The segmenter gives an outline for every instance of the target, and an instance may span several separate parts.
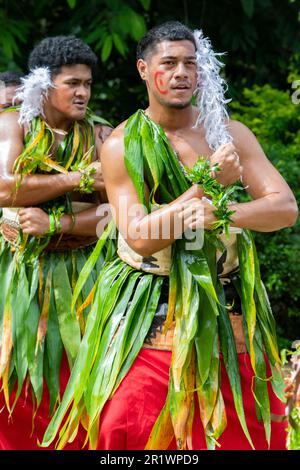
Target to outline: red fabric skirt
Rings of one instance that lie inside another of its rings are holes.
[[[31,392],[26,395],[24,386],[15,408],[10,418],[4,400],[3,393],[0,394],[0,450],[45,450],[54,449],[54,444],[46,448],[39,447],[37,442],[41,442],[45,431],[50,421],[49,412],[49,395],[46,386],[44,386],[43,394],[43,398],[35,416],[34,425],[32,420],[33,408]],[[61,388],[61,392],[64,392],[69,376],[69,369],[67,359],[63,356],[60,379]],[[82,427],[75,440],[66,446],[66,450],[77,450],[82,448],[86,434]],[[14,394],[12,394],[11,405],[13,402]]]
[[[168,351],[142,349],[131,369],[111,400],[107,403],[101,416],[101,424],[99,444],[98,448],[104,450],[136,450],[144,448],[151,430],[165,402],[168,386],[168,378],[171,355]],[[32,429],[32,404],[30,394],[26,397],[24,389],[10,419],[5,407],[2,392],[0,398],[0,450],[46,450],[37,446],[41,441],[45,430],[50,420],[49,415],[49,397],[45,386],[42,402],[36,414],[33,433]],[[251,390],[252,373],[248,354],[238,354],[239,361],[246,418],[247,424],[256,449],[267,449],[263,426],[256,420],[254,400]],[[227,412],[227,427],[219,441],[222,450],[251,450],[248,442],[243,433],[234,408],[233,399],[225,370],[222,363],[222,390]],[[285,449],[287,423],[272,423],[271,449]],[[193,450],[206,449],[203,430],[199,417],[199,413],[196,408],[193,432]],[[69,444],[65,449],[74,450],[82,449],[86,433],[81,427],[77,436],[73,443]],[[270,390],[271,411],[276,414],[284,414],[284,407]],[[65,389],[69,374],[67,362],[64,358],[62,365],[61,374],[61,392]],[[174,441],[169,449],[175,449]],[[55,445],[51,445],[46,449],[53,449]]]
[[[142,349],[131,369],[111,400],[106,405],[102,414],[99,444],[98,448],[104,450],[122,450],[126,449],[137,450],[144,448],[151,430],[165,402],[167,392],[171,352],[146,349]],[[251,390],[251,384],[253,375],[248,354],[238,354],[240,369],[245,412],[247,424],[256,450],[267,450],[268,446],[265,438],[263,425],[256,419],[254,399]],[[252,450],[240,425],[233,403],[233,398],[224,365],[221,360],[222,367],[221,372],[222,392],[225,403],[227,416],[227,426],[219,441],[221,445],[220,450]],[[271,441],[270,449],[285,449],[287,422],[272,422]],[[206,447],[203,429],[199,416],[199,411],[196,406],[193,430],[193,450],[204,450]],[[284,415],[284,406],[269,388],[271,412],[280,415]],[[170,449],[176,449],[175,441],[171,444]]]

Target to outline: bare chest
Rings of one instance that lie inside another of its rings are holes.
[[[196,132],[188,133],[184,135],[179,135],[175,134],[167,133],[167,136],[171,145],[173,149],[176,153],[182,164],[190,168],[194,165],[200,156],[204,157],[209,159],[213,152],[209,147],[205,139],[201,134]]]

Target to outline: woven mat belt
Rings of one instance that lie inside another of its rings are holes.
[[[144,343],[143,347],[149,349],[155,349],[160,350],[171,351],[172,347],[175,325],[175,321],[171,328],[164,334],[158,330],[156,333],[155,338],[151,338],[151,344],[147,343]],[[236,315],[230,314],[230,319],[234,335],[237,351],[237,353],[246,353],[247,351],[243,330],[242,323],[242,315]]]
[[[96,243],[98,239],[96,236],[76,236],[69,234],[58,235],[53,236],[44,251],[51,251],[60,252],[82,248],[92,245]],[[13,225],[12,222],[8,223],[2,220],[0,226],[0,231],[4,239],[14,246],[18,245],[17,244],[17,239],[19,232],[17,225]]]

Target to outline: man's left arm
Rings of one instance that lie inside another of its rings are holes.
[[[246,190],[252,198],[251,202],[232,204],[231,207],[236,213],[231,217],[233,221],[232,226],[263,232],[269,232],[278,230],[285,227],[293,226],[298,216],[298,210],[295,198],[289,186],[280,174],[268,159],[253,133],[244,125],[237,121],[231,121],[229,127],[229,131],[232,135],[243,170],[243,184]]]

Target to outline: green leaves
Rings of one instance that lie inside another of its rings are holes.
[[[230,383],[237,415],[243,430],[252,448],[254,449],[253,443],[247,427],[244,411],[241,384],[238,360],[233,332],[228,313],[224,307],[220,304],[219,309],[220,313],[219,320],[219,331],[221,347],[224,363]],[[221,291],[220,292],[220,299],[223,304],[225,299]]]
[[[144,17],[144,12],[149,11],[151,0],[141,0],[137,3],[130,0],[116,1],[96,0],[88,4],[84,4],[75,0],[68,0],[61,2],[50,0],[49,2],[41,1],[38,6],[32,2],[32,8],[28,8],[16,1],[11,2],[0,9],[0,49],[1,53],[0,63],[3,68],[16,68],[15,62],[19,62],[18,67],[25,69],[26,60],[22,56],[27,57],[32,48],[32,44],[38,43],[45,35],[45,31],[50,27],[53,36],[61,33],[62,27],[66,34],[73,34],[83,37],[95,50],[100,52],[102,62],[107,62],[112,55],[125,57],[129,50],[128,44],[131,40],[139,41],[146,31],[146,23]],[[25,52],[26,44],[30,45]]]
[[[249,18],[252,18],[254,11],[254,0],[241,0],[242,7],[244,11]]]
[[[271,163],[275,166],[290,186],[295,196],[299,207],[300,201],[300,160],[299,156],[300,134],[300,120],[299,105],[294,105],[291,95],[295,92],[291,88],[285,92],[269,85],[261,86],[255,86],[244,89],[242,98],[239,102],[233,102],[230,106],[233,111],[231,118],[241,121],[251,129],[257,137]],[[294,261],[300,257],[300,217],[294,227],[290,227],[271,233],[255,233],[255,241],[260,257],[262,274],[266,288],[270,297],[276,319],[276,327],[279,334],[279,348],[288,347],[296,337],[294,333],[300,329],[299,314],[300,291],[299,287],[300,271],[300,264]],[[275,103],[271,108],[269,102]],[[300,71],[298,64],[296,70]]]
[[[150,7],[151,3],[151,0],[139,0],[142,5],[144,8],[144,9],[148,11]]]
[[[67,0],[67,2],[70,8],[73,9],[74,9],[77,3],[77,0]]]
[[[72,293],[69,279],[65,263],[61,256],[56,261],[53,270],[53,283],[55,303],[61,338],[67,354],[70,366],[72,366],[78,352],[80,341],[80,329],[78,321],[75,314],[71,312],[70,308],[71,304],[71,295]]]
[[[146,26],[144,18],[140,15],[134,12],[132,12],[130,16],[130,24],[132,28],[131,33],[132,38],[136,41],[139,41],[145,33],[146,31]]]
[[[197,390],[201,417],[208,449],[213,449],[226,426],[225,406],[220,388],[220,353],[222,353],[232,392],[234,403],[241,426],[251,446],[253,446],[246,422],[243,404],[239,365],[234,336],[228,312],[224,306],[226,302],[222,285],[218,281],[216,269],[216,249],[220,248],[217,235],[204,233],[204,247],[194,250],[187,249],[184,238],[174,243],[170,280],[169,312],[165,328],[169,327],[174,315],[176,322],[173,344],[168,395],[165,406],[154,427],[147,445],[148,450],[167,446],[174,434],[179,449],[185,449],[191,444],[191,432],[194,413],[194,391]],[[88,415],[87,436],[91,449],[96,449],[102,409],[127,373],[139,351],[152,321],[160,297],[162,278],[135,270],[117,257],[106,264],[95,282],[91,311],[87,319],[86,329],[64,397],[45,434],[43,445],[48,445],[55,437],[64,419],[64,424],[59,436],[58,448],[63,448],[76,428],[83,413]],[[146,210],[151,211],[151,204],[169,202],[181,195],[189,186],[188,182],[162,128],[148,118],[140,109],[127,122],[125,129],[125,164],[141,203],[145,203],[144,185],[146,180],[150,188],[150,202]],[[270,420],[263,349],[263,341],[268,354],[272,351],[274,364],[276,347],[273,335],[273,321],[260,278],[258,262],[251,234],[243,230],[238,241],[238,251],[241,268],[241,281],[239,287],[246,323],[245,333],[248,340],[253,370],[256,374],[255,390],[257,402],[257,413],[264,423],[267,441],[270,437]],[[219,187],[208,171],[208,163],[201,161],[198,166],[196,177],[201,173],[204,178],[202,182],[221,206],[233,190]],[[88,275],[102,249],[104,241],[100,242],[83,270],[74,294],[73,305],[76,301]],[[166,433],[163,437],[157,426],[166,425]],[[277,375],[274,379],[274,388],[279,389]],[[258,308],[256,312],[255,293],[258,300]]]
[[[254,337],[256,321],[256,306],[254,298],[255,274],[255,268],[254,253],[251,235],[249,231],[244,231],[237,236],[237,243],[239,262],[239,266],[241,274],[241,292],[240,292],[242,303],[242,310],[246,320],[249,338],[250,354],[251,362],[254,372],[255,370],[255,353],[253,341],[254,341]]]
[[[8,17],[7,13],[4,9],[0,8],[0,47],[7,60],[11,60],[16,56],[20,56],[22,53],[22,47],[24,43],[26,43],[28,36],[30,23],[22,18],[15,19]],[[18,44],[22,42],[22,46]]]
[[[231,196],[240,187],[232,186],[225,187],[218,183],[216,179],[212,177],[212,171],[220,171],[217,165],[212,168],[210,166],[209,160],[204,157],[200,157],[192,168],[190,169],[186,167],[185,170],[188,178],[191,182],[199,184],[203,189],[206,195],[210,197],[213,205],[217,208],[214,213],[218,220],[212,225],[212,235],[216,235],[224,232],[229,236],[229,227],[231,220],[230,216],[235,213],[227,207],[232,199]]]
[[[113,44],[113,37],[111,36],[106,36],[103,42],[101,53],[101,58],[104,63],[109,57],[110,56]]]
[[[119,258],[106,265],[100,275],[97,285],[94,304],[87,320],[86,331],[62,401],[47,429],[42,445],[46,446],[54,439],[65,413],[69,410],[65,424],[60,433],[58,448],[62,448],[78,422],[84,406],[88,412],[90,418],[87,431],[92,449],[97,446],[98,425],[102,409],[112,392],[116,389],[131,366],[139,351],[150,326],[159,300],[162,278],[155,278],[151,275],[141,276],[139,272],[124,264]]]
[[[147,207],[148,207],[145,196],[144,187],[144,160],[142,152],[142,147],[140,134],[141,130],[140,119],[140,112],[138,112],[129,119],[125,128],[124,136],[125,154],[124,162],[129,175],[135,187],[140,203]]]
[[[110,1],[106,2],[105,9],[101,8],[99,13],[93,19],[88,29],[89,32],[85,35],[85,40],[97,50],[101,50],[101,61],[106,63],[111,56],[114,48],[124,57],[128,54],[128,44],[129,40],[139,41],[146,31],[146,24],[143,15],[131,7],[129,2]],[[141,3],[144,8],[149,7],[149,1],[145,6]]]

